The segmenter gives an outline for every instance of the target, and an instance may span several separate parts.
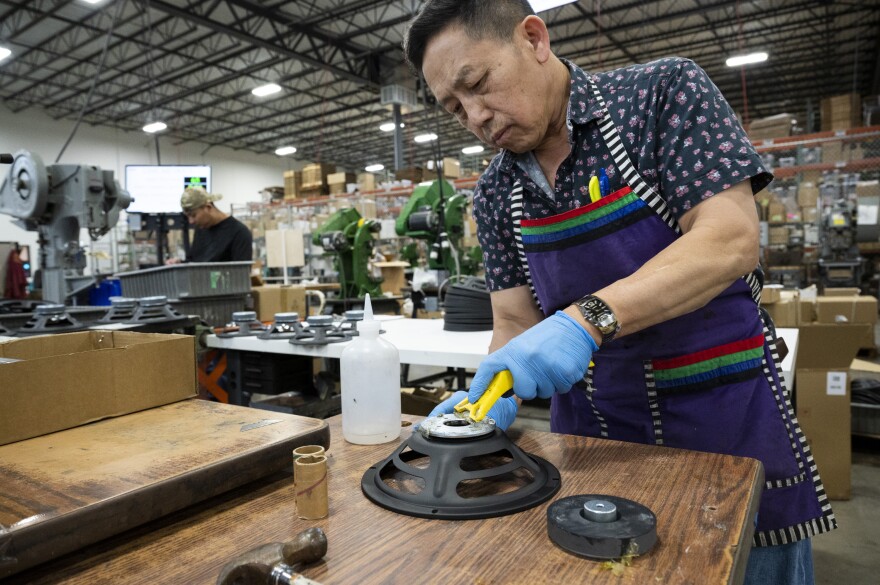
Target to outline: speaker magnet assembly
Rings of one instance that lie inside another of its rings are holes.
[[[650,551],[657,541],[656,526],[656,517],[650,509],[636,502],[614,496],[589,494],[566,497],[555,502],[547,509],[548,535],[553,542],[569,553],[593,559],[618,559],[626,555],[643,555]]]

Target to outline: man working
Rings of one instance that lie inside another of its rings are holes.
[[[186,188],[181,198],[181,206],[190,223],[196,227],[194,238],[186,258],[187,262],[218,262],[249,261],[253,259],[252,238],[251,231],[237,219],[226,214],[215,207],[213,202],[223,198],[218,194],[209,194],[205,189],[198,187]]]
[[[548,29],[525,0],[428,0],[407,31],[404,47],[408,61],[422,74],[439,103],[480,140],[501,150],[475,186],[474,209],[492,301],[494,327],[490,353],[475,375],[468,399],[475,403],[497,371],[511,370],[516,398],[500,399],[489,413],[503,429],[512,422],[520,399],[551,398],[552,431],[752,457],[763,461],[766,477],[746,583],[813,583],[810,537],[837,526],[779,373],[775,343],[758,315],[760,289],[758,222],[753,195],[772,180],[720,92],[697,65],[685,59],[668,59],[592,75],[551,53]],[[451,412],[459,394],[434,411]]]

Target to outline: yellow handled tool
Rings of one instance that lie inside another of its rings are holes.
[[[467,417],[476,422],[482,421],[494,404],[500,397],[513,388],[513,379],[510,370],[503,370],[495,375],[484,393],[475,404],[470,403],[468,398],[466,398],[453,407],[458,415],[463,417],[466,410],[468,413]]]
[[[601,190],[599,178],[594,175],[590,178],[588,190],[590,197],[592,203],[600,200],[601,196]]]

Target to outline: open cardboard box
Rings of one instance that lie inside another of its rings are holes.
[[[0,365],[0,445],[72,428],[103,419],[131,413],[193,397],[197,392],[195,345],[193,336],[115,331],[88,331],[76,333],[48,335],[17,339],[0,343],[0,358],[17,360]]]
[[[872,325],[842,324],[814,324],[800,326],[797,361],[796,382],[796,401],[797,417],[810,446],[828,497],[834,500],[849,500],[851,492],[851,447],[850,368],[864,337],[866,328],[874,329]]]

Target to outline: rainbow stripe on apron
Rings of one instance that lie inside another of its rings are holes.
[[[673,393],[689,392],[709,389],[750,379],[759,376],[762,371],[762,361],[764,349],[764,336],[760,335],[751,338],[719,346],[679,357],[652,361],[654,380],[658,392]]]
[[[522,239],[525,250],[529,252],[538,252],[554,250],[591,241],[621,230],[643,219],[654,215],[653,210],[628,187],[624,188],[588,205],[552,217],[528,220],[523,218],[521,222]]]

